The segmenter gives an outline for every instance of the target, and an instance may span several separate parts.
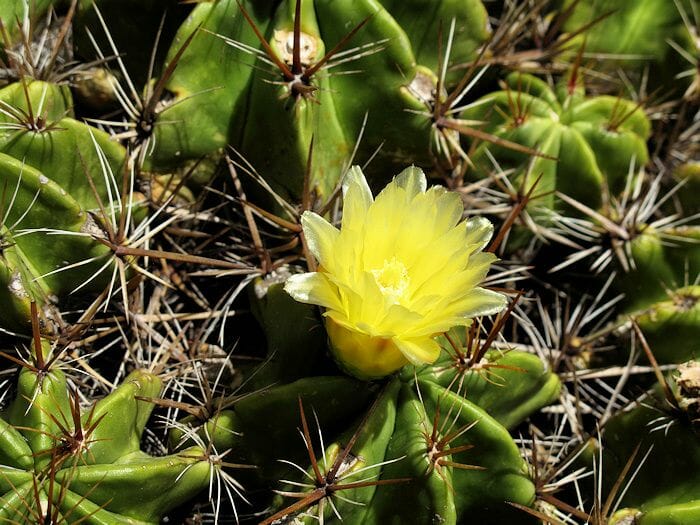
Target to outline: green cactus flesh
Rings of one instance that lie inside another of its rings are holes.
[[[0,4],[0,19],[9,38],[9,42],[11,46],[22,41],[22,32],[21,25],[23,21],[31,21],[35,23],[43,18],[46,13],[53,5],[58,3],[58,0],[3,0]],[[0,47],[4,47],[6,43],[3,39]]]
[[[688,525],[700,523],[700,165],[698,159],[700,2],[690,0],[0,0],[0,349],[0,358],[0,523],[122,524],[259,522],[263,525],[341,523],[348,525],[586,523],[601,525]],[[485,257],[469,256],[451,233],[424,244],[445,223],[481,214]],[[513,299],[497,314],[471,317],[468,302],[451,298],[473,285]],[[366,244],[334,243],[333,263],[362,280],[347,287],[327,265],[328,239],[355,223]],[[424,216],[398,204],[416,188],[403,177],[421,170],[420,189],[442,195]],[[345,346],[365,356],[388,357],[384,376],[344,363]],[[436,297],[432,313],[450,320],[429,330],[410,320]],[[368,203],[399,169],[401,183],[382,197],[386,218]],[[367,183],[354,188],[355,165],[363,165]],[[492,253],[505,259],[484,278]],[[467,264],[463,278],[451,279],[450,267]],[[347,327],[333,306],[338,301],[348,313]],[[35,352],[19,349],[33,334]]]
[[[651,227],[641,227],[641,232],[631,240],[630,252],[633,266],[616,279],[615,287],[625,294],[624,305],[627,312],[641,311],[655,303],[669,299],[669,290],[675,290],[692,283],[697,275],[700,275],[700,227],[691,226],[669,229],[661,232]],[[667,237],[673,242],[666,242]]]
[[[636,515],[637,524],[690,524],[700,520],[700,495],[696,489],[700,484],[700,446],[697,434],[692,428],[688,420],[681,415],[667,412],[657,393],[645,406],[638,406],[611,419],[605,428],[602,437],[602,446],[603,481],[608,490],[618,479],[626,463],[632,458],[634,470],[639,469],[632,480],[629,474],[624,481],[631,484],[620,502],[620,508],[633,509],[625,513]],[[610,523],[617,523],[617,517],[613,517]],[[633,453],[638,445],[638,453]],[[677,451],[684,451],[678,456]],[[624,513],[620,510],[618,517]]]
[[[2,268],[3,294],[12,296],[12,301],[0,311],[3,324],[11,319],[22,319],[22,324],[14,328],[26,331],[28,327],[28,303],[33,300],[47,306],[51,297],[70,293],[76,287],[89,281],[99,266],[98,259],[107,255],[107,248],[93,240],[89,233],[99,230],[94,220],[80,204],[58,184],[39,171],[7,155],[0,153],[0,171],[4,183],[3,192],[6,223],[3,229],[3,248],[0,264]],[[69,265],[94,258],[94,263],[63,270]],[[55,239],[44,232],[33,232],[38,229],[60,232]]]
[[[173,161],[212,154],[231,142],[284,198],[298,199],[302,191],[304,174],[310,165],[311,186],[321,198],[331,196],[359,138],[357,157],[367,159],[382,145],[370,169],[377,177],[387,163],[397,162],[431,163],[431,120],[426,116],[437,80],[437,55],[427,39],[438,40],[438,27],[454,18],[458,23],[455,47],[462,58],[471,57],[487,35],[486,13],[480,2],[440,2],[428,17],[409,17],[406,7],[390,2],[385,6],[376,0],[347,1],[309,0],[300,3],[299,64],[294,63],[295,0],[286,0],[274,7],[229,0],[197,6],[180,30],[170,53],[171,59],[200,23],[201,28],[185,51],[166,88],[175,95],[161,113],[151,165],[160,170]],[[276,66],[255,63],[253,54],[264,48],[253,32],[252,24],[267,43],[265,53]],[[216,56],[220,67],[207,69],[204,57]],[[243,46],[253,51],[247,54],[234,48]],[[415,38],[416,32],[429,31],[420,39]],[[242,14],[243,9],[250,18],[250,25]],[[425,2],[413,2],[425,10]]]
[[[489,352],[479,366],[469,367],[446,356],[435,364],[413,371],[407,369],[385,386],[368,411],[365,407],[361,423],[347,426],[367,404],[377,387],[342,377],[310,377],[246,394],[199,430],[201,435],[220,435],[222,440],[215,446],[230,448],[244,460],[258,465],[262,484],[270,484],[279,479],[294,479],[287,463],[275,462],[278,457],[302,466],[308,461],[308,451],[299,443],[284,437],[293,435],[299,421],[299,403],[305,412],[314,414],[313,425],[318,424],[322,434],[338,435],[319,457],[321,473],[326,476],[349,442],[354,443],[343,463],[340,485],[350,484],[349,488],[338,489],[341,497],[332,503],[346,523],[398,523],[414,514],[423,522],[459,523],[465,516],[479,516],[480,523],[501,523],[517,512],[503,502],[508,500],[528,507],[534,500],[534,488],[518,450],[507,429],[518,425],[532,413],[558,397],[560,385],[556,376],[544,369],[540,360],[534,355],[513,351],[507,353]],[[320,512],[332,520],[334,513],[320,499],[305,512],[316,515]],[[353,480],[379,480],[379,485],[353,486]],[[281,517],[286,506],[282,497],[274,503]],[[186,444],[178,433],[170,437],[173,443]],[[313,498],[319,488],[317,484],[305,497]],[[284,487],[283,492],[298,491],[299,487]],[[182,423],[198,424],[191,417]]]
[[[508,500],[528,507],[534,500],[534,488],[515,444],[505,428],[468,399],[430,382],[419,381],[413,385],[394,379],[380,395],[365,416],[355,436],[356,428],[350,428],[319,454],[321,472],[329,484],[328,475],[339,454],[345,454],[349,441],[353,444],[341,466],[342,474],[337,480],[339,498],[332,505],[346,523],[402,523],[411,516],[421,522],[459,523],[464,516],[479,516],[479,523],[500,523],[516,511],[503,503]],[[333,520],[334,513],[327,502],[307,511],[311,514],[326,513],[326,519]],[[378,485],[363,486],[361,480],[378,480]],[[282,500],[278,498],[277,507],[284,508]],[[286,487],[283,491],[293,491],[295,487]],[[360,482],[358,487],[352,486],[353,482]]]
[[[599,0],[595,2],[578,3],[563,27],[567,31],[574,31],[589,23],[598,17],[608,15],[583,34],[577,37],[576,44],[581,45],[585,39],[585,51],[593,53],[608,54],[616,58],[616,63],[623,59],[628,67],[641,67],[645,60],[653,60],[659,63],[669,59],[674,50],[665,43],[671,38],[685,46],[690,44],[690,36],[683,25],[681,9],[692,13],[691,6],[694,0],[680,0],[676,2],[668,2],[664,0],[641,0],[634,2],[628,2],[624,0]],[[573,5],[574,0],[565,0],[566,7]]]
[[[700,342],[696,339],[700,329],[700,286],[689,286],[674,291],[667,300],[656,303],[636,316],[635,319],[643,333],[649,345],[653,350],[654,356],[659,363],[681,363],[700,356]]]
[[[28,324],[28,303],[33,300],[45,307],[83,285],[87,291],[100,289],[112,277],[105,265],[109,265],[109,249],[96,239],[107,237],[108,228],[116,229],[121,213],[131,207],[130,217],[143,215],[136,211],[137,197],[122,203],[123,175],[126,151],[104,132],[68,117],[71,102],[67,92],[57,86],[37,81],[28,84],[27,97],[17,83],[0,90],[0,101],[15,108],[13,116],[1,115],[6,124],[0,133],[1,208],[3,212],[1,265],[2,295],[12,297],[8,308],[3,308],[0,314],[4,325],[26,332]]]
[[[454,19],[455,28],[452,44],[451,62],[457,64],[466,63],[473,59],[480,45],[489,39],[490,31],[488,14],[484,5],[480,0],[443,0],[436,2],[425,0],[381,0],[381,3],[406,33],[412,45],[417,63],[437,73],[440,62],[437,43],[441,28],[447,38],[450,25]],[[452,71],[447,74],[446,82],[449,86],[456,83],[463,74],[458,71]]]
[[[531,75],[512,74],[507,77],[505,90],[486,95],[461,115],[464,119],[488,122],[484,130],[502,138],[539,151],[546,156],[535,157],[530,163],[528,155],[504,147],[481,142],[472,158],[476,176],[483,177],[495,169],[486,151],[489,151],[502,170],[516,169],[521,183],[526,182],[521,190],[526,193],[534,182],[541,176],[536,192],[541,197],[533,201],[532,205],[546,210],[555,207],[556,199],[550,192],[557,190],[592,208],[598,208],[602,202],[603,189],[607,187],[614,195],[623,190],[630,168],[644,166],[648,158],[646,140],[650,133],[650,124],[643,112],[632,101],[609,96],[586,97],[581,87],[561,85],[555,91],[545,82]]]
[[[80,412],[78,394],[70,388],[62,371],[57,368],[35,371],[28,367],[20,372],[16,397],[0,417],[0,489],[3,505],[0,511],[0,520],[12,522],[42,522],[50,518],[52,523],[77,522],[90,524],[157,523],[166,512],[195,495],[209,484],[211,464],[204,459],[204,450],[193,446],[172,456],[154,457],[140,451],[141,437],[154,404],[141,398],[158,397],[161,387],[160,379],[150,373],[137,371],[128,376],[116,390],[87,409]]]

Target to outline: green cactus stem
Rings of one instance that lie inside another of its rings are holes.
[[[146,424],[154,405],[141,397],[157,397],[162,386],[158,377],[143,371],[137,371],[128,376],[117,389],[85,410],[81,410],[79,395],[69,384],[58,360],[46,360],[40,355],[48,349],[43,344],[37,355],[20,371],[16,397],[0,417],[0,460],[0,491],[3,502],[0,519],[15,522],[81,522],[93,524],[157,523],[165,513],[195,495],[208,485],[212,467],[201,447],[192,447],[172,456],[154,457],[141,451],[140,442]]]
[[[471,159],[475,166],[474,177],[485,177],[495,169],[488,155],[488,150],[502,170],[516,169],[516,186],[525,182],[522,192],[526,192],[541,174],[536,193],[542,196],[531,204],[544,209],[562,208],[562,203],[557,203],[554,195],[547,193],[557,190],[592,208],[601,206],[604,187],[614,195],[623,190],[631,166],[644,166],[648,158],[646,141],[650,133],[650,124],[643,111],[632,101],[609,96],[588,97],[575,79],[554,89],[544,81],[531,75],[513,73],[507,77],[503,90],[485,96],[462,114],[463,119],[488,122],[483,131],[534,149],[557,160],[541,156],[530,160],[528,156],[515,150],[486,143],[480,143]]]

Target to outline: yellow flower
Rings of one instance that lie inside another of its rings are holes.
[[[374,199],[362,171],[355,166],[348,174],[343,183],[344,205],[340,231],[316,213],[306,211],[302,217],[302,227],[309,248],[320,264],[317,272],[294,275],[288,279],[284,289],[298,301],[322,306],[331,347],[335,356],[350,373],[362,378],[375,378],[389,374],[408,363],[421,364],[434,362],[440,354],[440,346],[433,338],[455,326],[469,324],[471,317],[496,313],[506,305],[504,295],[478,287],[496,256],[482,251],[494,231],[491,222],[481,217],[461,222],[463,207],[459,195],[437,186],[426,190],[426,179],[422,171],[414,167],[404,170]]]

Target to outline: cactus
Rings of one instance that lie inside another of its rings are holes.
[[[605,0],[594,3],[582,3],[568,0],[564,3],[574,9],[564,25],[565,31],[575,31],[582,26],[602,17],[590,30],[576,37],[573,43],[586,46],[586,51],[611,57],[610,65],[623,63],[630,71],[641,70],[651,62],[655,72],[656,82],[672,78],[678,71],[683,58],[666,42],[673,41],[676,48],[689,50],[694,48],[693,36],[684,24],[683,17],[692,18],[693,8],[693,0],[681,0],[669,3],[662,0],[643,0],[639,2],[631,3],[619,0]],[[673,83],[665,82],[667,88],[674,88]]]
[[[459,523],[464,516],[478,516],[481,523],[498,523],[518,513],[502,503],[507,500],[527,507],[534,502],[534,486],[507,428],[514,428],[536,410],[558,398],[560,384],[556,376],[544,368],[536,356],[522,352],[485,352],[483,348],[456,343],[467,338],[458,330],[440,342],[446,348],[440,361],[414,370],[411,366],[382,386],[369,409],[365,407],[375,388],[342,377],[324,376],[303,377],[290,383],[241,395],[206,422],[187,417],[182,423],[193,426],[201,435],[218,436],[217,448],[231,448],[240,461],[258,464],[261,486],[273,484],[276,479],[294,479],[294,470],[276,460],[281,459],[303,467],[315,481],[297,496],[308,498],[306,507],[287,506],[280,496],[273,504],[277,511],[264,522],[271,523],[286,516],[324,515],[329,520],[336,511],[346,523],[364,523],[419,516],[422,522],[436,516],[448,523]],[[305,427],[308,409],[312,409],[319,431],[339,436],[311,461],[319,463],[319,475],[301,462],[316,450],[306,436],[308,451],[292,438],[300,413]],[[277,353],[294,352],[292,360],[306,364],[310,371],[315,369],[313,345],[296,342],[274,346]],[[336,484],[342,498],[324,502],[324,486]],[[173,444],[188,446],[187,434],[177,429],[170,439]],[[281,494],[300,492],[297,485],[282,487]],[[360,421],[342,430],[364,406]],[[328,472],[342,470],[337,479],[329,480]],[[289,379],[287,369],[279,370],[279,377]],[[267,325],[271,337],[277,327]],[[308,349],[307,355],[298,352],[302,348]],[[267,381],[275,380],[268,372]],[[267,294],[275,294],[274,286]],[[348,499],[364,506],[348,503]],[[263,364],[260,373],[267,373]]]
[[[70,118],[72,100],[63,87],[36,81],[27,85],[28,97],[24,97],[22,84],[12,84],[0,90],[0,100],[7,106],[14,108],[14,118],[4,117],[5,128],[0,138],[0,151],[42,172],[59,185],[87,211],[97,212],[100,206],[107,208],[115,206],[110,200],[109,184],[115,185],[120,183],[125,167],[126,153],[124,148],[109,139],[105,133]],[[93,189],[88,179],[92,180]]]
[[[700,291],[697,286],[690,286],[674,290],[668,299],[654,304],[649,308],[638,313],[634,317],[649,344],[654,350],[655,357],[659,363],[678,363],[686,361],[700,354],[700,348],[691,342],[698,331]]]
[[[692,226],[672,229],[660,232],[651,227],[642,229],[641,234],[631,242],[631,251],[634,267],[619,280],[618,286],[626,295],[630,310],[640,310],[654,302],[666,299],[670,290],[678,289],[690,283],[691,279],[700,272],[700,251],[698,244],[700,233],[697,227]],[[675,241],[667,246],[663,239],[670,235]]]
[[[1,46],[4,48],[11,47],[21,41],[22,27],[22,23],[29,22],[35,24],[39,23],[54,4],[59,3],[55,0],[19,0],[15,2],[2,2],[0,5],[0,18],[3,22],[8,40],[3,39]]]
[[[460,59],[469,59],[487,35],[485,11],[480,2],[441,2],[437,10],[416,25],[408,6],[391,3],[385,6],[374,0],[350,3],[305,0],[284,2],[274,9],[274,16],[266,17],[269,7],[242,3],[240,11],[233,1],[198,6],[178,34],[170,58],[198,25],[202,28],[184,53],[166,88],[177,96],[159,116],[162,121],[180,122],[182,126],[157,125],[153,166],[167,165],[168,159],[193,157],[214,152],[229,141],[237,147],[260,172],[264,172],[275,190],[287,198],[300,199],[307,164],[313,165],[311,185],[324,198],[331,194],[352,154],[355,143],[359,140],[359,158],[367,158],[383,143],[375,164],[383,166],[406,161],[430,166],[431,122],[421,113],[430,110],[431,89],[436,89],[438,56],[426,40],[414,51],[406,32],[423,35],[421,40],[438,38],[438,24],[453,17],[461,24],[456,40]],[[220,56],[221,66],[206,76],[201,74],[202,55]],[[271,73],[260,67],[253,69],[255,53],[261,53],[274,65]],[[250,56],[232,61],[233,47],[251,49]],[[196,122],[186,117],[192,107],[198,107]],[[287,138],[281,141],[269,141],[270,132]],[[190,124],[207,133],[189,132]],[[384,127],[386,120],[396,121],[396,126]],[[244,126],[249,121],[259,122],[261,126]],[[309,157],[312,136],[314,140],[313,154]]]
[[[105,133],[66,116],[71,110],[71,98],[64,88],[51,84],[35,81],[23,84],[12,84],[0,90],[0,100],[3,106],[12,110],[3,112],[4,127],[0,135],[0,161],[3,173],[2,207],[4,211],[3,238],[6,248],[3,253],[3,295],[12,299],[0,315],[6,324],[21,331],[28,331],[29,303],[35,301],[50,310],[58,297],[66,296],[77,288],[99,290],[111,279],[104,262],[111,252],[96,239],[107,237],[107,232],[116,224],[117,219],[134,201],[127,203],[120,198],[126,153],[123,147],[111,141]],[[49,236],[44,232],[52,232],[56,237]],[[48,319],[56,316],[47,312]]]
[[[12,298],[2,312],[3,324],[22,331],[28,331],[29,303],[35,301],[50,310],[55,296],[69,294],[72,290],[88,281],[99,266],[94,264],[58,271],[70,264],[85,260],[103,257],[107,254],[106,248],[83,234],[98,228],[91,216],[87,214],[77,201],[58,184],[39,171],[5,154],[0,154],[0,164],[5,184],[3,193],[7,199],[3,204],[6,210],[6,223],[3,229],[3,296]],[[43,229],[52,228],[62,232],[73,232],[77,235],[65,235],[57,243],[45,234],[31,233],[21,236],[22,230]],[[54,316],[47,312],[47,316],[50,320]]]
[[[621,508],[628,507],[612,516],[610,523],[621,523],[624,515],[635,515],[635,523],[646,524],[670,524],[691,523],[700,517],[700,502],[697,497],[698,473],[697,465],[700,457],[697,435],[692,426],[692,411],[687,411],[688,404],[681,408],[685,396],[697,396],[697,363],[691,362],[680,368],[676,378],[683,386],[675,385],[675,398],[670,398],[673,408],[669,412],[663,405],[669,406],[657,390],[655,397],[645,406],[639,406],[612,419],[606,426],[603,435],[603,451],[604,479],[608,487],[619,478],[626,462],[631,458],[635,461],[636,476],[624,479],[631,484],[619,503]],[[681,462],[672,452],[681,449],[685,451]]]
[[[478,405],[482,402],[507,424],[513,427],[531,412],[558,397],[557,378],[542,371],[540,362],[532,356],[508,354],[505,361],[529,361],[530,370],[508,374],[498,386],[490,385],[476,370],[465,373],[465,385],[474,384],[479,393],[472,398],[470,386],[465,386],[465,398],[421,376],[415,385],[411,379],[394,379],[382,392],[358,429],[359,434],[350,453],[353,463],[357,478],[343,470],[343,481],[347,483],[369,478],[379,480],[379,486],[354,489],[342,495],[356,502],[373,503],[357,511],[352,503],[334,502],[345,523],[381,522],[389,516],[441,516],[447,522],[457,523],[460,516],[479,515],[489,524],[514,513],[503,501],[532,505],[534,490],[516,446],[505,427]],[[347,379],[316,376],[245,397],[215,421],[222,436],[243,435],[220,443],[242,453],[241,461],[254,461],[261,467],[264,484],[269,485],[277,479],[288,479],[294,473],[275,461],[280,458],[300,464],[306,450],[291,438],[299,420],[291,417],[297,396],[305,407],[313,407],[316,420],[324,431],[334,428],[357,412],[356,404],[367,397],[348,396],[340,387]],[[325,469],[330,470],[334,459],[348,443],[356,428],[351,426],[323,451]],[[407,483],[395,488],[405,495],[400,498],[381,482],[402,478]],[[496,358],[484,365],[511,367]],[[281,499],[275,504],[280,511],[277,518],[287,512]],[[249,437],[244,434],[256,427],[262,427]],[[350,391],[357,392],[358,385],[347,384]],[[508,413],[505,407],[514,407],[518,414]],[[525,392],[536,393],[536,400],[528,398]],[[486,515],[479,514],[484,507],[490,509]],[[468,499],[457,494],[471,494]],[[331,512],[326,504],[327,519]],[[273,422],[268,418],[277,415]]]
[[[75,52],[85,62],[99,61],[98,48],[104,52],[110,48],[109,40],[102,28],[102,21],[108,22],[109,34],[114,44],[120,50],[122,61],[136,87],[142,87],[148,82],[149,66],[153,56],[153,67],[159,67],[164,63],[168,44],[187,15],[188,7],[179,5],[175,0],[151,0],[130,2],[107,0],[79,0],[73,26]],[[131,16],[123,18],[123,12],[129,12]],[[150,47],[158,45],[151,52]],[[158,69],[152,73],[158,74]]]
[[[5,364],[0,367],[0,520],[18,523],[419,523],[554,523],[608,525],[695,523],[698,519],[696,460],[700,411],[697,378],[699,230],[697,197],[699,11],[694,0],[430,0],[165,0],[0,0],[0,346]],[[8,363],[21,366],[17,380]]]
[[[697,213],[700,209],[696,200],[690,197],[697,192],[700,187],[700,162],[692,161],[678,167],[674,173],[674,178],[684,184],[686,190],[679,197],[682,202],[683,209],[688,213]]]
[[[113,392],[93,404],[86,410],[81,410],[81,397],[68,381],[56,354],[52,355],[47,343],[37,348],[29,363],[24,363],[18,379],[16,396],[0,417],[2,449],[2,498],[4,503],[0,516],[3,520],[42,523],[79,522],[94,523],[157,523],[166,512],[208,486],[211,466],[205,458],[205,451],[196,446],[175,455],[162,457],[151,456],[140,450],[141,437],[154,405],[142,397],[158,397],[162,385],[157,376],[144,371],[134,371]]]
[[[475,177],[484,177],[495,169],[487,154],[487,150],[492,154],[500,170],[517,170],[516,187],[519,179],[524,193],[541,177],[535,192],[541,196],[531,204],[543,209],[561,209],[562,205],[551,192],[559,191],[592,208],[600,207],[605,187],[614,195],[623,190],[630,166],[644,166],[648,157],[645,143],[650,133],[650,125],[644,114],[632,101],[608,96],[587,97],[578,82],[574,70],[569,81],[553,89],[542,80],[530,75],[512,74],[505,79],[505,89],[485,96],[461,115],[465,119],[488,122],[485,130],[498,136],[529,147],[555,158],[539,157],[531,161],[523,153],[484,143],[479,144],[471,159],[475,166]]]
[[[414,0],[406,2],[400,2],[396,0],[383,0],[381,3],[406,33],[411,43],[417,63],[438,74],[441,63],[439,55],[443,51],[436,46],[438,36],[442,30],[446,38],[449,24],[454,19],[457,31],[452,42],[453,53],[450,58],[454,64],[466,63],[474,58],[480,46],[489,39],[490,27],[487,10],[480,0],[428,2],[424,0]],[[461,75],[458,71],[448,72],[446,79],[448,86],[455,85],[460,79]],[[422,16],[414,16],[419,12]]]

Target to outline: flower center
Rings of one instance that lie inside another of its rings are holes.
[[[393,303],[398,303],[404,298],[409,287],[410,279],[405,265],[394,257],[390,260],[385,260],[383,265],[380,269],[370,270],[374,276],[375,280],[383,294],[386,297]]]

